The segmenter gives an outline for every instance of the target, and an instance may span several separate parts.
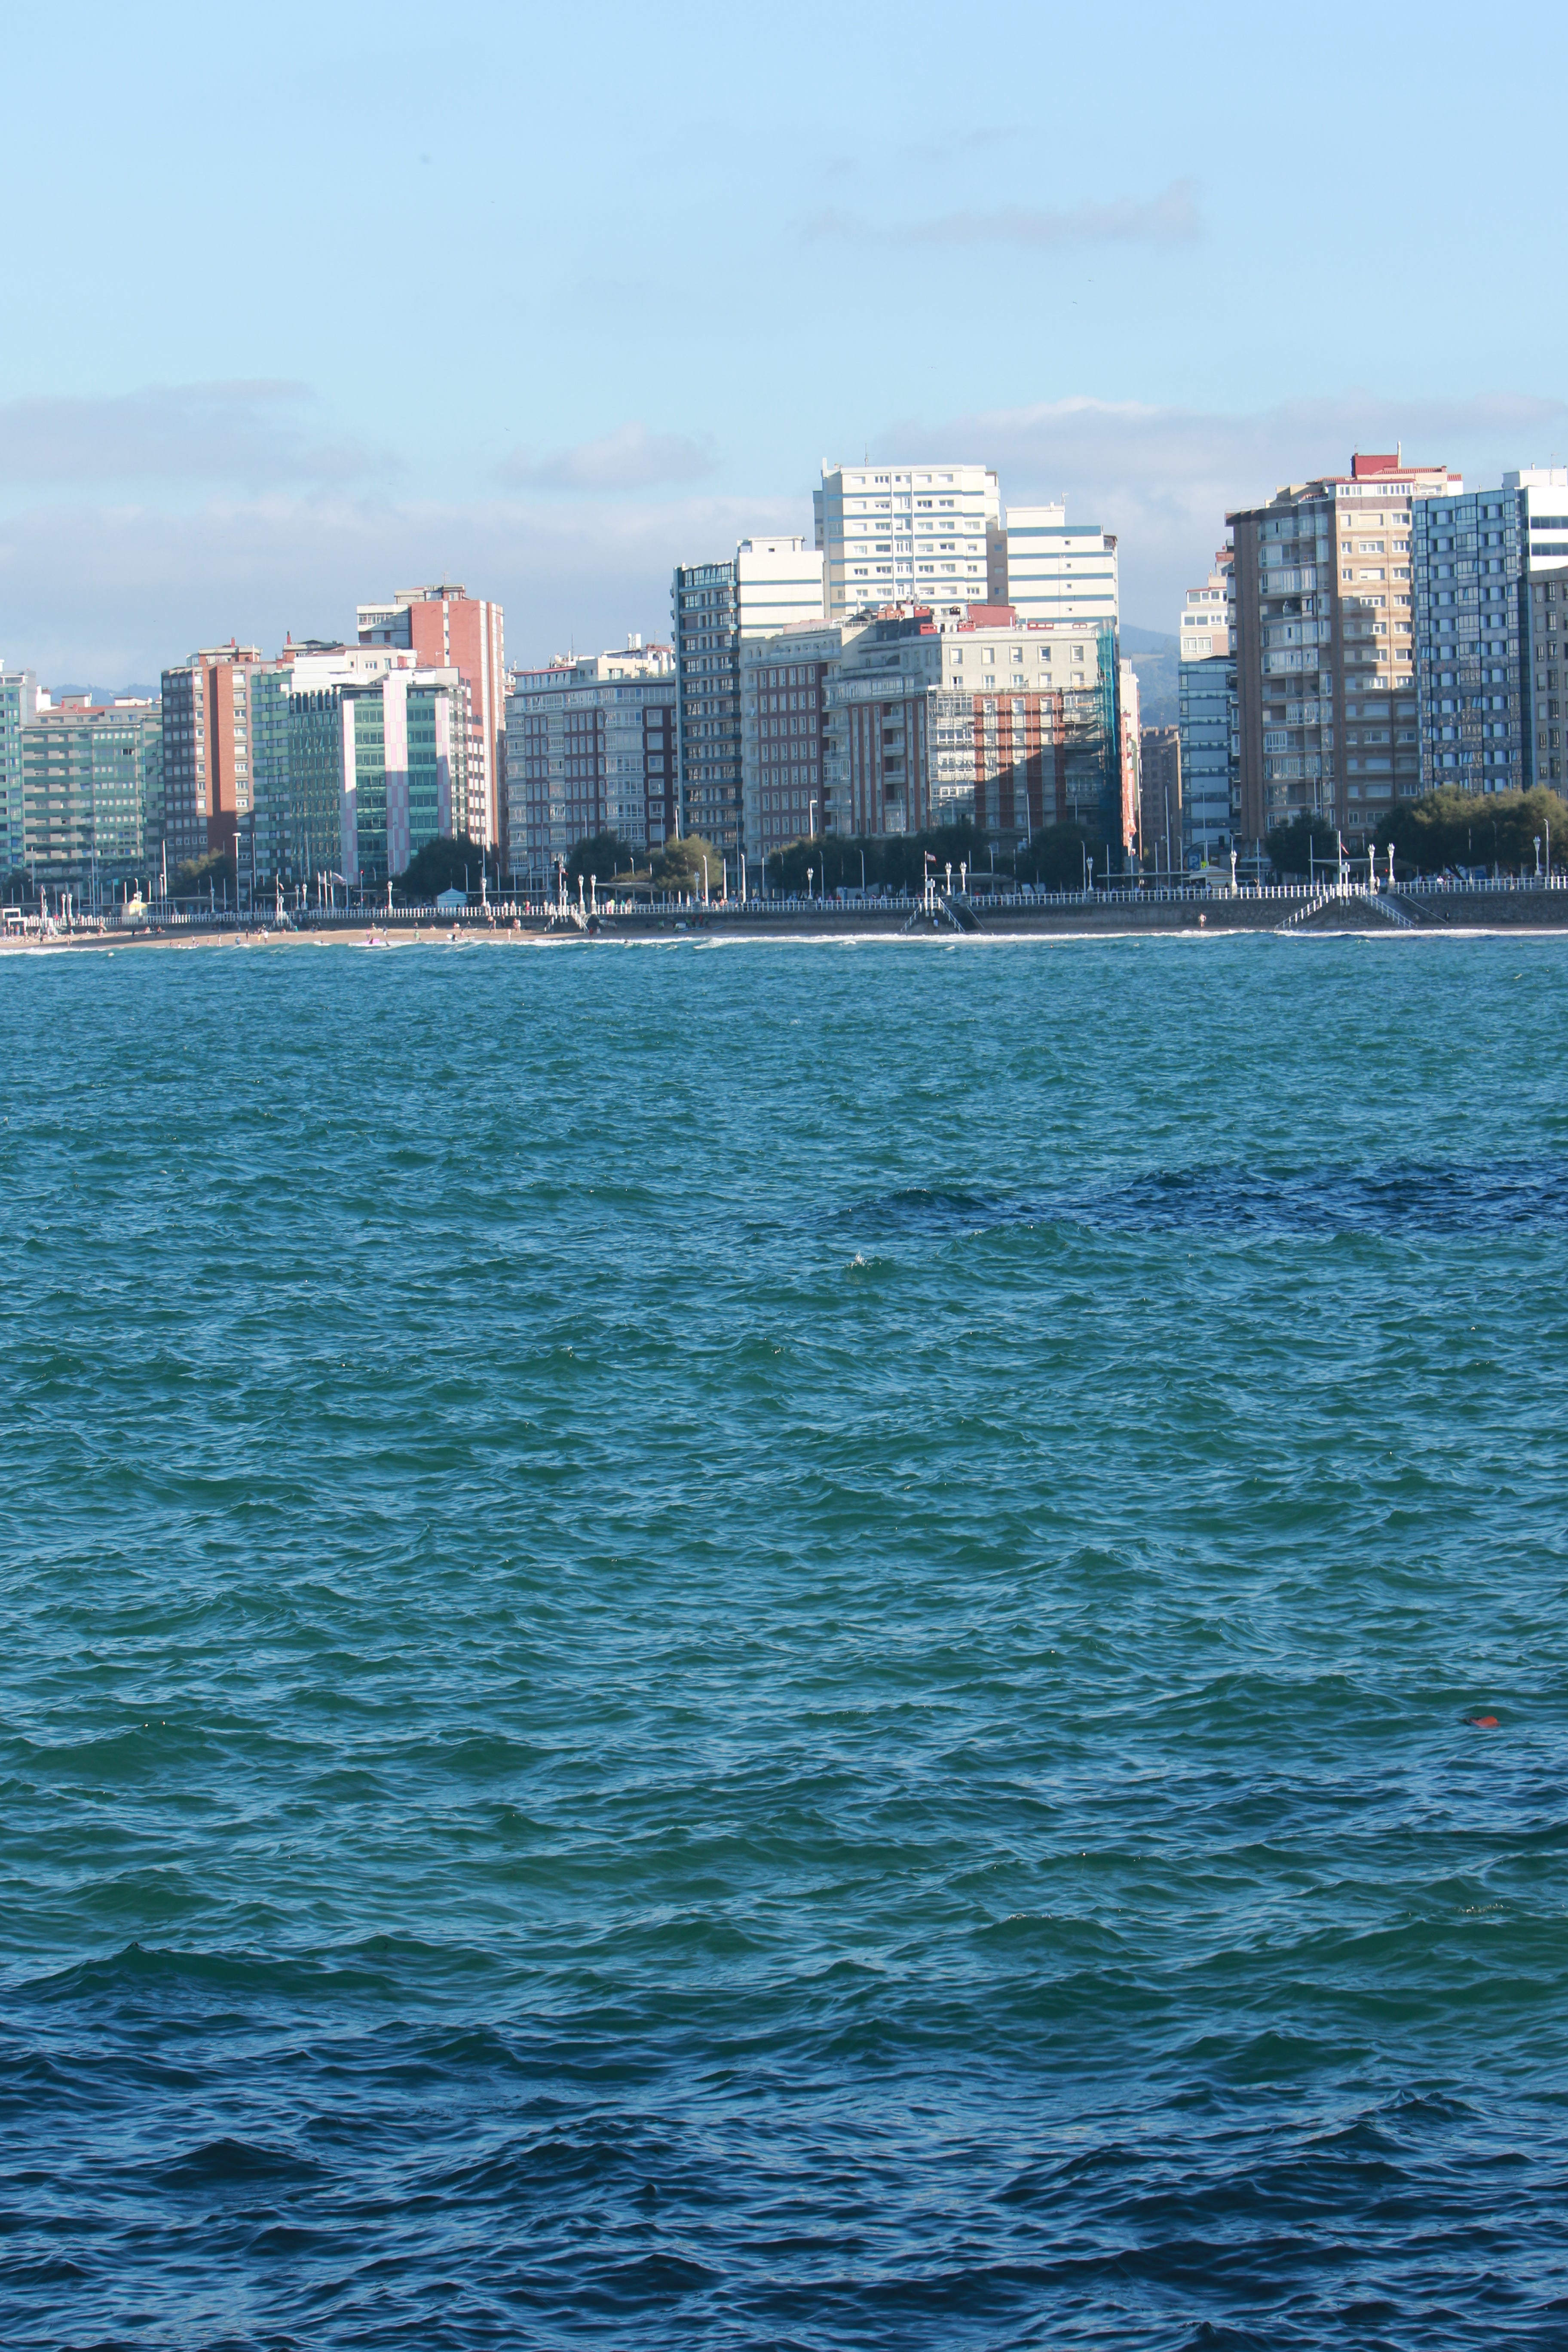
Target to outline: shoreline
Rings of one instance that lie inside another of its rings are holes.
[[[948,944],[1052,938],[1213,937],[1237,934],[1416,936],[1422,932],[1549,936],[1568,930],[1568,888],[1480,886],[1425,889],[1415,887],[1370,894],[1363,887],[1315,898],[1304,889],[1192,895],[1059,897],[1044,903],[988,904],[984,898],[940,901],[931,909],[912,909],[909,902],[846,906],[802,903],[638,908],[566,920],[540,912],[357,913],[317,912],[294,924],[195,917],[162,928],[142,923],[2,937],[0,954],[155,950],[179,951],[347,945],[367,950],[419,946],[664,944],[809,939],[819,941],[897,940]]]
[[[1005,910],[979,918],[974,928],[906,927],[907,914],[802,909],[742,917],[721,912],[604,918],[589,931],[533,918],[508,923],[376,924],[344,919],[296,929],[225,927],[89,931],[0,940],[0,958],[121,952],[224,952],[348,947],[363,950],[492,947],[713,946],[795,941],[983,947],[1040,940],[1220,938],[1244,935],[1293,938],[1553,937],[1568,934],[1568,895],[1456,894],[1439,903],[1399,901],[1405,920],[1381,914],[1366,902],[1331,902],[1288,921],[1276,907],[1222,900],[1207,907],[1175,903]]]

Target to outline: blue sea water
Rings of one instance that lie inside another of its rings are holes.
[[[1240,938],[1041,942],[220,949],[0,961],[4,1643],[0,1645],[0,2341],[12,2347],[1543,2347],[1568,2344],[1563,1402],[1568,1350],[1568,941]]]

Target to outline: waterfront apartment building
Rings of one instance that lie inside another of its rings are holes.
[[[468,723],[470,705],[466,683],[455,667],[390,669],[380,680],[336,688],[341,713],[340,767],[342,871],[348,885],[380,888],[404,871],[430,840],[460,831],[455,822],[454,790],[464,775],[464,738],[473,749]]]
[[[289,640],[276,663],[263,664],[250,677],[251,833],[241,859],[247,875],[253,868],[257,885],[305,883],[318,874],[341,871],[342,782],[331,715],[321,724],[321,714],[340,708],[330,699],[332,688],[373,685],[392,671],[415,669],[417,657],[404,648]],[[466,760],[468,744],[460,735],[453,759]],[[295,698],[312,695],[330,698],[312,703]]]
[[[311,649],[296,653],[287,698],[288,866],[282,877],[309,887],[325,877],[380,893],[436,835],[453,835],[471,739],[467,725],[469,704],[466,682],[455,668],[426,667],[406,648],[354,646]]]
[[[509,870],[519,882],[546,889],[555,861],[568,859],[581,841],[605,831],[615,833],[633,853],[654,853],[678,833],[677,680],[673,648],[632,638],[626,648],[582,657],[559,657],[543,668],[514,672],[506,702]]]
[[[115,886],[148,873],[153,861],[148,818],[161,798],[162,728],[158,703],[132,698],[100,705],[75,695],[37,712],[21,730],[23,856],[32,882],[74,886],[93,904]]]
[[[1239,756],[1236,661],[1226,654],[1183,663],[1179,667],[1179,736],[1183,789],[1183,851],[1184,864],[1192,869],[1225,863],[1237,838]]]
[[[1563,773],[1559,710],[1558,611],[1568,576],[1568,468],[1538,468],[1506,474],[1500,488],[1418,500],[1413,511],[1418,715],[1422,789],[1449,786],[1487,793],[1560,782]]]
[[[162,675],[161,699],[163,721],[163,801],[155,826],[171,871],[178,862],[197,860],[211,852],[235,853],[237,833],[250,817],[252,783],[250,719],[252,678],[264,661],[259,648],[232,641],[226,646],[203,649]]]
[[[856,835],[910,833],[967,818],[1005,848],[1051,824],[1078,821],[1114,856],[1125,835],[1116,632],[1109,624],[1022,623],[1009,607],[974,604],[935,613],[922,605],[892,609],[874,618],[848,641],[825,680],[828,716],[825,791],[838,833]]]
[[[1560,790],[1568,773],[1563,713],[1568,712],[1568,469],[1551,468],[1504,476],[1505,488],[1511,486],[1520,501],[1521,527],[1526,540],[1525,578],[1521,601],[1521,669],[1528,689],[1526,725],[1526,772],[1532,782]]]
[[[36,674],[29,669],[6,670],[0,667],[0,880],[22,869],[25,862],[25,831],[23,816],[23,730],[37,714],[38,698]]]
[[[1179,625],[1178,717],[1180,830],[1173,842],[1179,864],[1196,869],[1226,859],[1236,839],[1239,817],[1239,761],[1236,660],[1232,649],[1234,629],[1234,567],[1231,549],[1218,550],[1206,582],[1185,592]]]
[[[1181,736],[1179,726],[1143,727],[1140,745],[1140,847],[1144,871],[1161,875],[1176,872],[1184,865],[1184,851]]]
[[[462,764],[461,798],[454,809],[453,829],[488,848],[500,845],[506,811],[505,777],[506,692],[503,612],[498,602],[469,597],[462,585],[443,583],[396,592],[392,602],[358,606],[358,637],[362,646],[386,646],[412,651],[420,668],[458,671],[467,688],[469,708],[463,725],[467,740]]]
[[[1394,800],[1420,792],[1412,546],[1415,503],[1428,497],[1458,498],[1464,486],[1445,466],[1407,466],[1400,455],[1358,453],[1350,474],[1282,487],[1268,506],[1230,514],[1235,563],[1235,630],[1239,754],[1239,829],[1244,844],[1303,814],[1316,814],[1339,829],[1352,850],[1363,848]]]
[[[861,624],[803,624],[746,643],[742,650],[742,767],[745,856],[754,863],[801,836],[851,829],[847,807],[840,825],[829,782],[831,742],[827,688],[847,645],[859,634]]]
[[[1007,603],[1007,556],[997,475],[983,466],[953,463],[902,466],[823,467],[821,488],[814,493],[815,538],[824,559],[824,617],[834,623],[896,603],[941,605]]]
[[[800,623],[824,618],[824,556],[798,536],[744,539],[728,561],[676,567],[672,586],[672,638],[676,660],[679,829],[702,835],[722,851],[731,877],[738,881],[738,860],[744,845],[741,708],[741,652],[744,643]]]
[[[1023,620],[1106,620],[1115,626],[1120,622],[1117,539],[1096,525],[1068,524],[1064,504],[1007,508],[1005,520],[1005,588],[1004,596]]]

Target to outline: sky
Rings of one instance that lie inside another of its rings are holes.
[[[1170,632],[1184,586],[1206,576],[1226,510],[1394,443],[1481,483],[1515,466],[1568,461],[1561,143],[1547,94],[1561,84],[1568,27],[1546,7],[1143,5],[826,6],[423,5],[114,8],[65,4],[6,16],[7,123],[0,161],[10,311],[0,346],[0,660],[58,683],[147,681],[203,643],[353,635],[355,603],[444,578],[502,601],[511,661],[668,635],[671,566],[727,556],[747,531],[805,532],[822,463],[955,457],[997,467],[1005,503],[1052,498],[1119,535],[1124,621]]]

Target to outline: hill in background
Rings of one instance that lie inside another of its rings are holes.
[[[1139,680],[1141,726],[1145,727],[1175,726],[1178,722],[1179,675],[1179,637],[1124,625],[1121,632],[1121,654],[1131,661]]]

